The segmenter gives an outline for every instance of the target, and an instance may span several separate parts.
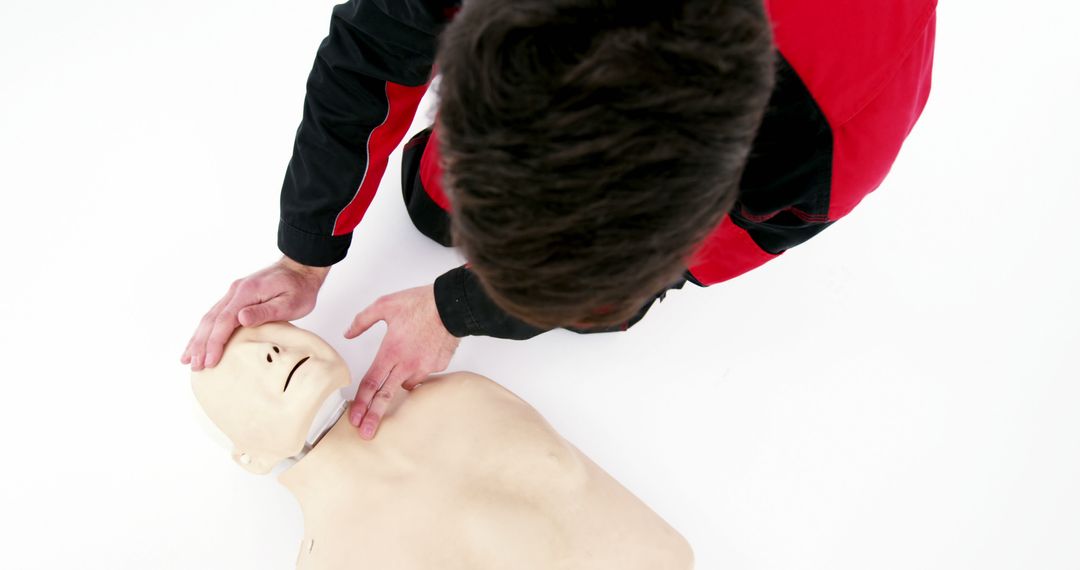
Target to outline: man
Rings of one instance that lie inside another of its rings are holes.
[[[754,269],[820,232],[850,211],[883,180],[925,104],[931,77],[936,0],[894,0],[890,2],[711,0],[653,3],[607,0],[469,0],[462,5],[434,0],[356,0],[337,6],[308,81],[304,112],[282,191],[278,245],[285,256],[276,264],[237,281],[204,317],[180,361],[197,370],[214,365],[234,328],[302,317],[310,312],[330,266],[343,258],[384,171],[388,155],[400,143],[436,66],[440,75],[437,124],[409,141],[404,152],[403,192],[411,219],[426,236],[460,248],[470,262],[435,279],[433,284],[384,296],[356,315],[345,336],[352,339],[381,319],[389,326],[376,358],[362,380],[349,419],[370,439],[395,392],[445,368],[464,335],[525,339],[557,326],[585,333],[627,329],[672,287],[712,285]]]

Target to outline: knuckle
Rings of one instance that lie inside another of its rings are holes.
[[[393,397],[393,393],[387,389],[383,389],[378,391],[375,398],[385,401],[389,401]]]
[[[207,341],[222,343],[230,337],[239,324],[234,317],[231,323],[223,320],[216,323],[207,336]]]
[[[233,320],[234,316],[233,312],[227,311],[220,311],[213,320],[215,325],[224,325],[229,324]]]
[[[369,379],[364,379],[360,384],[360,389],[374,391],[378,390],[380,386],[378,382],[375,379],[371,378]]]
[[[234,329],[232,328],[221,327],[214,330],[207,339],[207,347],[224,345],[225,343],[231,335]]]
[[[248,296],[254,293],[256,288],[256,284],[250,279],[245,279],[238,284],[234,292],[238,296]]]

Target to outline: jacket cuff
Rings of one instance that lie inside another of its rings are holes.
[[[279,219],[277,238],[278,248],[284,255],[301,264],[310,266],[321,267],[331,266],[345,258],[352,239],[352,233],[335,236],[313,234],[287,224],[283,219]]]
[[[470,336],[470,329],[476,330],[479,326],[471,322],[471,317],[464,288],[464,266],[449,270],[437,278],[434,283],[434,293],[436,305],[441,319],[447,330],[455,337]]]
[[[523,322],[504,312],[489,298],[476,277],[465,265],[447,271],[434,281],[434,293],[437,309],[445,327],[455,338],[473,335],[519,340],[527,339],[550,330],[536,327]]]

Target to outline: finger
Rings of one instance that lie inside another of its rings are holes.
[[[431,377],[428,375],[420,375],[418,374],[411,378],[406,379],[402,384],[402,388],[408,391],[410,391],[421,384],[429,379]]]
[[[193,335],[189,340],[180,358],[180,362],[183,364],[189,364],[191,360],[191,351],[194,339]]]
[[[236,290],[236,283],[234,282],[230,287],[227,293],[204,315],[191,340],[186,354],[189,358],[193,372],[202,369],[203,356],[205,351],[205,340],[212,330],[214,321],[221,310],[231,302]]]
[[[187,364],[191,362],[191,341],[194,340],[194,336],[188,339],[187,347],[184,347],[184,352],[180,352],[180,364]]]
[[[385,319],[382,303],[377,301],[358,313],[344,333],[344,337],[348,339],[354,338],[367,330],[377,322]]]
[[[286,295],[282,294],[271,298],[261,303],[250,305],[241,309],[237,315],[238,322],[245,327],[254,327],[268,322],[282,320],[288,320],[283,316],[289,308],[288,303],[288,299]]]
[[[237,318],[237,314],[242,307],[238,307],[239,303],[235,301],[220,312],[214,322],[212,330],[207,338],[203,366],[209,369],[217,364],[223,352],[223,347],[235,330],[240,324]]]
[[[350,422],[354,427],[358,427],[375,394],[382,386],[393,367],[394,364],[381,347],[372,364],[362,379],[358,388],[357,393],[350,410]]]
[[[189,339],[184,352],[181,357],[181,361],[183,364],[187,364],[191,362],[195,344],[196,340],[196,336],[198,333],[198,326],[196,331]],[[199,326],[201,326],[202,322],[201,320]]]
[[[410,373],[402,366],[397,366],[380,389],[376,392],[360,426],[360,433],[362,438],[367,439],[373,438],[379,425],[396,393],[400,390],[403,380],[409,379]]]
[[[221,302],[221,301],[213,307],[203,316],[188,343],[181,361],[186,364],[190,362],[193,369],[201,357],[200,345],[201,339],[201,335],[204,334],[204,330],[208,330],[210,320],[215,316]]]

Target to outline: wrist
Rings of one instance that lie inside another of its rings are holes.
[[[331,266],[322,267],[305,265],[294,260],[284,254],[279,262],[284,267],[291,270],[306,276],[313,277],[321,281],[325,279],[330,270]]]

